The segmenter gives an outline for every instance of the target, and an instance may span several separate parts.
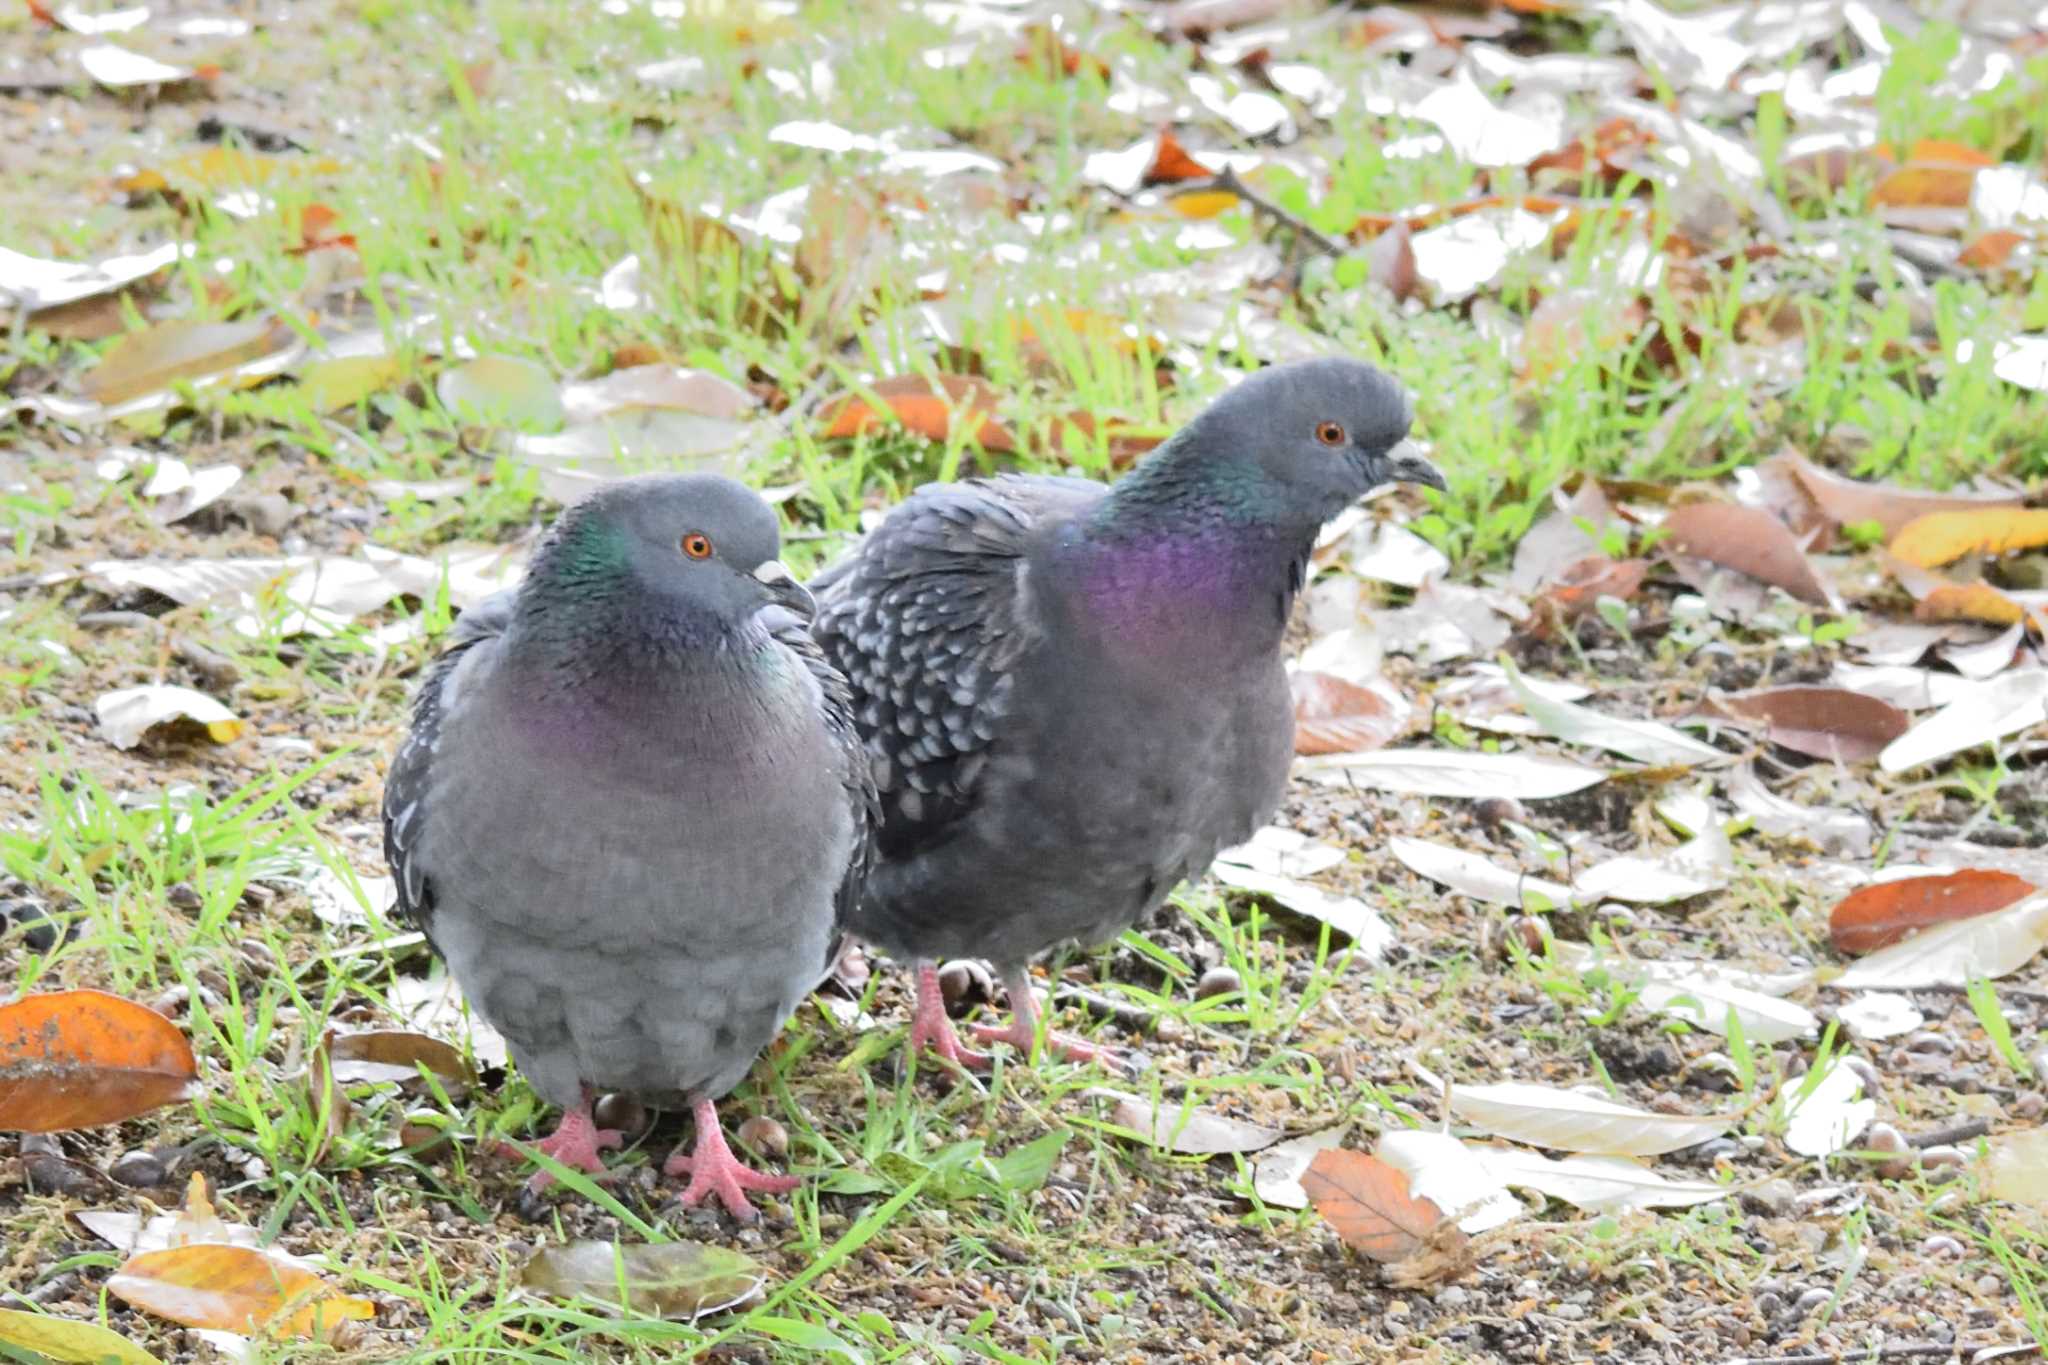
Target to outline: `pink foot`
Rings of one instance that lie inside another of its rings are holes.
[[[565,1110],[555,1131],[534,1145],[537,1149],[568,1167],[593,1175],[601,1175],[606,1171],[599,1152],[621,1146],[623,1137],[619,1129],[597,1129],[592,1117],[590,1096],[587,1092],[579,1106]],[[544,1169],[535,1173],[527,1185],[530,1193],[539,1194],[555,1182],[554,1174]]]
[[[961,1043],[946,1012],[935,963],[925,960],[918,963],[916,969],[916,1001],[907,1048],[913,1054],[928,1052],[957,1067],[985,1069],[992,1065],[992,1059],[988,1054],[975,1051]]]
[[[687,1174],[690,1181],[680,1197],[682,1205],[691,1208],[715,1192],[733,1218],[745,1222],[759,1217],[744,1192],[751,1190],[780,1194],[790,1192],[800,1184],[798,1177],[773,1175],[754,1170],[739,1162],[725,1142],[713,1101],[698,1098],[693,1105],[697,1134],[694,1148],[688,1155],[679,1150],[664,1163],[663,1174],[670,1177]]]
[[[971,1026],[972,1035],[980,1041],[1007,1043],[1029,1058],[1037,1044],[1037,1025],[1040,1012],[1028,972],[1019,970],[1006,975],[1005,981],[1012,1009],[1011,1023],[1003,1026],[980,1024]],[[1076,1037],[1049,1032],[1045,1039],[1046,1047],[1056,1055],[1073,1062],[1100,1061],[1115,1064],[1115,1057],[1109,1050]]]

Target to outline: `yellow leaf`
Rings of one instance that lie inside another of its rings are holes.
[[[278,179],[297,179],[339,173],[343,168],[340,163],[325,157],[275,156],[224,146],[216,146],[206,151],[173,160],[165,166],[166,178],[202,188],[211,189],[260,187]]]
[[[1890,547],[1892,555],[1920,567],[1936,567],[1973,553],[1994,555],[2048,545],[2048,509],[1990,508],[1982,510],[1939,512],[1917,518],[1901,528]]]
[[[334,1339],[349,1320],[374,1318],[375,1306],[367,1300],[345,1297],[318,1276],[282,1258],[246,1246],[193,1244],[133,1255],[107,1282],[108,1291],[141,1310],[189,1326],[245,1333],[268,1332],[276,1336]]]
[[[400,362],[393,355],[372,355],[331,357],[314,361],[303,368],[298,375],[298,388],[315,410],[323,413],[351,407],[397,380],[403,371]]]
[[[157,1357],[109,1329],[93,1323],[13,1309],[0,1309],[0,1345],[22,1348],[50,1361],[99,1365],[111,1361],[121,1365],[163,1365]]]
[[[1199,190],[1176,195],[1169,201],[1174,210],[1181,215],[1193,219],[1209,219],[1226,212],[1238,202],[1238,196],[1227,190]]]

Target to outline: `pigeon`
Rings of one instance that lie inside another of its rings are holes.
[[[1008,1026],[976,1026],[975,1036],[1033,1052],[1039,1028],[1027,962],[1063,942],[1100,943],[1149,914],[1183,880],[1203,873],[1219,850],[1247,840],[1278,808],[1292,756],[1293,718],[1281,641],[1319,527],[1368,491],[1392,480],[1445,488],[1442,476],[1407,439],[1413,408],[1399,384],[1375,367],[1346,358],[1313,358],[1248,375],[1112,487],[1075,477],[1015,474],[920,487],[812,586],[819,604],[815,628],[826,657],[846,674],[882,805],[873,868],[849,924],[854,935],[915,964],[916,1003],[908,1045],[957,1065],[986,1066],[991,1058],[962,1044],[943,1011],[936,959],[986,957],[1002,971],[1013,1013]],[[1074,1061],[1103,1055],[1080,1040],[1052,1036],[1046,1044]]]
[[[685,1207],[715,1193],[736,1219],[755,1216],[746,1191],[787,1192],[798,1181],[745,1167],[725,1143],[715,1108],[828,968],[867,868],[877,807],[846,684],[810,638],[812,600],[777,560],[777,516],[751,489],[721,476],[655,476],[612,483],[564,512],[541,543],[525,581],[463,613],[426,677],[384,790],[384,838],[402,917],[421,928],[479,1014],[503,1034],[533,1091],[565,1112],[539,1149],[566,1166],[596,1175],[621,1133],[595,1126],[591,1100],[602,1090],[693,1110],[696,1146],[667,1160],[664,1175],[688,1175]]]

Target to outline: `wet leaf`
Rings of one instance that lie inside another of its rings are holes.
[[[456,1085],[474,1084],[475,1075],[455,1048],[436,1038],[408,1031],[372,1031],[329,1036],[325,1045],[332,1060],[334,1077],[340,1084],[417,1081],[421,1067]]]
[[[2032,668],[2013,671],[1985,682],[1920,721],[1885,748],[1878,760],[1884,772],[1895,773],[1936,761],[2048,721],[2048,669]]]
[[[1606,780],[1607,772],[1550,755],[1443,749],[1400,749],[1353,754],[1316,756],[1298,763],[1296,768],[1311,780],[1324,785],[1350,786],[1420,795],[1478,798],[1498,795],[1527,800],[1566,796]]]
[[[175,721],[190,721],[203,728],[208,737],[218,743],[229,743],[241,734],[245,724],[223,704],[194,689],[165,684],[148,684],[104,693],[95,700],[94,707],[102,735],[118,749],[134,749],[150,729]]]
[[[687,1319],[732,1308],[758,1295],[768,1275],[757,1261],[734,1249],[682,1241],[654,1244],[626,1244],[585,1240],[540,1248],[524,1268],[520,1281],[526,1288],[554,1298],[584,1298],[613,1311],[623,1307],[664,1318]]]
[[[16,1348],[33,1354],[28,1359],[95,1365],[161,1365],[159,1358],[100,1324],[9,1308],[0,1308],[0,1347]]]
[[[113,343],[81,381],[81,390],[90,399],[112,407],[183,382],[213,379],[252,363],[290,352],[298,346],[295,332],[273,318],[237,322],[169,321],[128,335]]]
[[[1138,1135],[1140,1140],[1163,1150],[1194,1155],[1255,1152],[1275,1144],[1285,1135],[1283,1130],[1224,1115],[1206,1108],[1169,1103],[1157,1107],[1141,1097],[1118,1092],[1114,1092],[1117,1101],[1109,1121]]]
[[[486,355],[444,371],[436,380],[436,391],[442,405],[463,425],[507,427],[533,431],[555,431],[563,425],[568,415],[552,374],[536,362],[505,355]]]
[[[336,1342],[348,1335],[350,1322],[375,1318],[375,1306],[367,1300],[345,1296],[319,1276],[280,1257],[246,1247],[215,1244],[190,1244],[131,1256],[107,1282],[106,1290],[139,1310],[191,1327],[284,1337],[304,1337]]]
[[[1903,990],[1923,986],[1961,987],[1974,978],[1998,979],[2026,965],[2048,941],[2048,895],[2036,894],[1997,912],[1935,925],[1859,960],[1831,983],[1837,989]]]
[[[958,427],[968,432],[967,439],[993,453],[1011,453],[1017,449],[1016,441],[1006,427],[992,415],[998,405],[995,390],[984,380],[970,376],[940,375],[935,382],[918,374],[880,379],[869,387],[882,404],[879,410],[860,394],[850,394],[827,406],[820,418],[826,439],[842,439],[885,429],[894,422],[929,440],[946,442]]]
[[[1968,869],[1943,875],[1906,877],[1865,886],[1837,903],[1830,914],[1830,937],[1838,952],[1863,955],[1896,943],[1919,929],[2000,910],[2035,892],[2034,884],[2005,871]]]
[[[197,1087],[197,1067],[189,1043],[174,1023],[147,1007],[91,989],[33,994],[0,1007],[0,1131],[51,1132],[115,1123],[189,1097]]]
[[[1675,507],[1661,524],[1667,535],[1666,545],[1673,551],[1729,568],[1781,589],[1799,601],[1828,608],[1833,597],[1786,525],[1765,511],[1732,503],[1702,502]]]
[[[2048,545],[2048,509],[1997,507],[1978,510],[1936,512],[1913,519],[1896,534],[1889,547],[1890,553],[1902,561],[1923,568],[1934,568],[1971,554],[1996,555]]]
[[[1403,1261],[1428,1247],[1445,1221],[1443,1212],[1433,1202],[1410,1195],[1408,1176],[1378,1158],[1349,1149],[1335,1148],[1315,1155],[1300,1182],[1318,1212],[1348,1246],[1383,1265]]]
[[[1295,719],[1295,753],[1318,754],[1365,751],[1380,748],[1405,730],[1411,709],[1387,684],[1361,685],[1324,673],[1296,670],[1290,677]]]
[[[1699,708],[1700,713],[1764,727],[1769,740],[1801,754],[1841,762],[1871,761],[1911,726],[1911,718],[1904,711],[1878,698],[1834,686],[1791,685],[1709,697]]]

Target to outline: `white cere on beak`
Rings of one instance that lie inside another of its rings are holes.
[[[753,572],[753,577],[764,584],[771,585],[795,582],[794,575],[781,561],[772,559],[762,563]]]

